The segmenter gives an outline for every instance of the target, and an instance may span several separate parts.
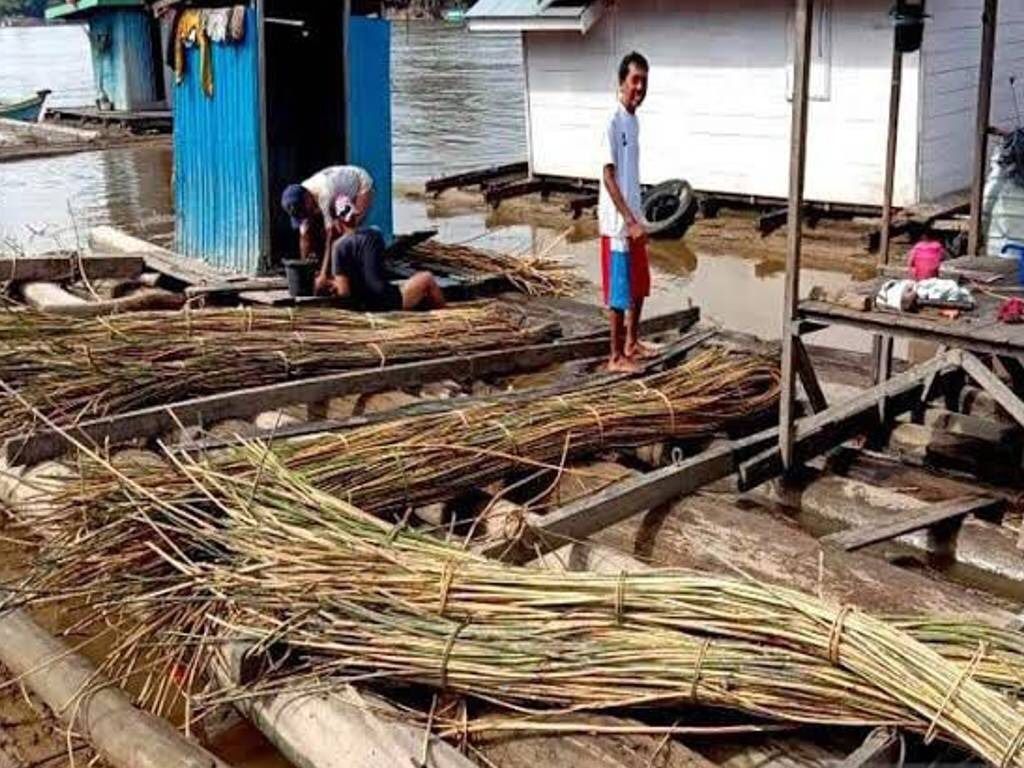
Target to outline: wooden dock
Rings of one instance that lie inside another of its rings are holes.
[[[172,114],[170,110],[162,109],[123,111],[115,110],[102,110],[89,106],[80,107],[56,107],[47,109],[47,118],[68,125],[111,127],[121,129],[135,135],[161,133],[170,133],[172,129]]]

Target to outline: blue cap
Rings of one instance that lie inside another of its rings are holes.
[[[293,229],[298,230],[307,217],[305,206],[305,200],[306,190],[299,184],[292,184],[285,188],[282,194],[281,201],[282,207],[290,217]]]

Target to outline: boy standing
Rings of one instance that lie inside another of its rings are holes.
[[[646,97],[650,65],[642,55],[634,51],[623,58],[618,71],[618,106],[608,122],[602,138],[604,163],[599,198],[599,225],[600,229],[603,295],[610,314],[611,332],[611,352],[608,365],[609,371],[633,373],[641,370],[638,360],[654,356],[654,352],[639,340],[639,325],[644,299],[650,294],[650,279],[639,170],[639,124],[635,113]]]

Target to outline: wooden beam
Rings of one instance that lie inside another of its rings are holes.
[[[706,329],[689,333],[670,346],[655,360],[646,361],[639,374],[606,374],[581,380],[577,379],[550,386],[492,395],[459,397],[442,400],[426,400],[390,410],[341,419],[323,419],[288,425],[273,429],[261,430],[246,439],[281,440],[325,432],[351,429],[403,418],[442,414],[482,404],[502,403],[507,404],[530,401],[609,384],[646,374],[656,369],[670,366],[692,349],[717,335],[716,330]],[[219,437],[186,442],[178,445],[176,449],[186,451],[211,451],[238,444],[240,437]]]
[[[932,505],[923,510],[914,510],[896,516],[889,522],[883,525],[869,525],[851,529],[822,538],[823,543],[851,552],[945,523],[960,522],[969,514],[996,513],[1006,506],[1006,499],[981,496],[959,498]]]
[[[989,354],[1017,356],[1024,354],[1024,348],[1018,340],[1012,326],[997,325],[993,326],[973,326],[958,322],[950,323],[908,313],[869,311],[858,311],[820,301],[806,300],[800,303],[801,323],[805,333],[820,331],[832,325],[840,325],[862,329],[869,332],[921,340],[952,348],[962,348]]]
[[[74,278],[84,270],[86,277],[93,279],[134,279],[142,273],[145,261],[140,257],[131,255],[87,256],[81,258],[59,255],[42,255],[40,256],[23,256],[15,258],[0,258],[0,283],[9,282],[60,282]]]
[[[184,293],[190,298],[215,294],[237,294],[243,292],[254,292],[287,290],[288,286],[287,279],[283,277],[267,277],[263,278],[231,279],[218,282],[186,286]]]
[[[893,43],[893,55],[886,158],[885,166],[884,190],[879,257],[879,263],[884,266],[889,264],[890,247],[892,231],[893,200],[899,129],[899,117],[902,85],[903,55],[897,46],[894,32]]]
[[[541,555],[582,540],[604,529],[635,515],[691,493],[708,484],[731,475],[742,459],[778,442],[778,428],[772,428],[738,441],[731,441],[703,452],[678,464],[620,482],[593,496],[582,499],[545,515],[539,525],[529,527],[521,538],[514,542],[499,542],[480,549],[481,553],[491,558],[514,563],[526,563]]]
[[[795,362],[801,383],[810,403],[812,410],[816,413],[826,410],[828,406],[827,401],[819,382],[806,348],[799,336],[794,336],[794,346]]]
[[[896,728],[890,727],[879,727],[870,732],[860,747],[852,753],[837,766],[837,768],[863,768],[881,763],[895,762],[889,758],[889,753],[899,740],[899,734]]]
[[[990,118],[998,12],[998,0],[984,0],[981,52],[979,71],[974,150],[973,176],[972,180],[968,256],[976,256],[980,254],[983,199],[988,161],[988,138]]]
[[[965,372],[980,386],[991,395],[1002,408],[1020,424],[1024,427],[1024,405],[1018,395],[1000,379],[978,358],[972,353],[965,351],[957,351],[952,354],[957,355]]]
[[[793,462],[802,463],[841,444],[852,437],[879,425],[878,402],[884,398],[888,399],[888,416],[892,418],[918,405],[926,382],[934,372],[944,376],[948,369],[956,369],[947,356],[938,356],[930,361],[912,368],[866,391],[846,402],[835,405],[820,413],[805,418],[796,423],[794,431]],[[783,462],[780,447],[767,450],[740,466],[740,486],[746,491],[782,474],[788,468]]]
[[[523,161],[475,171],[447,176],[428,180],[425,185],[425,191],[436,195],[448,189],[486,184],[499,178],[512,176],[521,177],[527,176],[529,172],[529,166],[527,162]]]
[[[448,378],[469,379],[528,371],[583,358],[601,356],[607,352],[607,337],[559,341],[519,348],[483,352],[346,372],[234,391],[187,400],[83,422],[66,432],[87,445],[116,445],[138,438],[146,438],[172,431],[178,424],[194,424],[213,419],[250,418],[262,412],[298,403],[313,403],[349,394],[374,392],[419,385]],[[61,432],[45,430],[27,436],[8,439],[3,452],[9,465],[33,464],[63,455],[73,447]],[[699,309],[686,311],[687,322],[691,325],[699,319]],[[649,323],[656,325],[662,321],[653,317]]]
[[[784,296],[782,367],[782,386],[780,406],[780,453],[786,468],[792,466],[795,410],[796,365],[795,334],[791,324],[797,319],[802,240],[803,204],[808,118],[808,93],[812,34],[813,0],[796,0],[794,35],[793,105],[792,110],[789,182],[787,251]]]

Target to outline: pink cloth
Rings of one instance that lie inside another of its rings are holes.
[[[911,250],[908,257],[907,264],[912,278],[916,280],[923,280],[937,277],[944,254],[944,247],[939,241],[918,242]]]

